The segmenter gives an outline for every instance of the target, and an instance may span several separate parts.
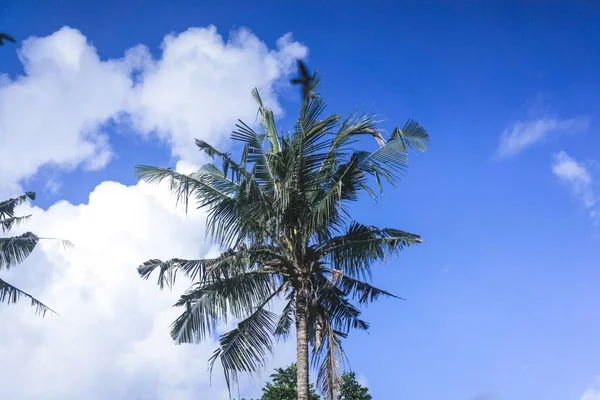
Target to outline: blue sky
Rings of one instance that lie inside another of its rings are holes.
[[[155,60],[162,56],[161,43],[165,35],[211,25],[226,39],[230,32],[246,27],[271,50],[287,31],[308,50],[308,65],[322,72],[322,93],[333,112],[347,112],[357,108],[382,114],[382,126],[389,131],[410,117],[420,120],[433,138],[429,152],[410,159],[411,167],[397,190],[389,188],[380,204],[362,203],[355,207],[356,219],[364,223],[390,226],[421,234],[428,242],[375,269],[375,282],[408,300],[384,300],[364,311],[371,324],[370,334],[354,333],[345,343],[353,368],[366,379],[375,399],[524,400],[600,400],[594,385],[600,373],[599,271],[600,247],[600,139],[597,134],[600,111],[600,5],[593,2],[421,2],[310,2],[306,4],[283,2],[97,2],[56,1],[4,5],[0,12],[0,29],[20,39],[49,36],[65,26],[79,30],[95,48],[101,60],[124,58],[125,51],[139,44],[146,45]],[[98,170],[87,171],[84,158],[65,164],[41,162],[35,173],[16,174],[22,187],[39,192],[37,206],[45,210],[62,199],[73,205],[87,204],[90,193],[105,180],[129,186],[136,185],[132,167],[138,163],[175,166],[178,157],[172,153],[172,135],[137,135],[138,125],[99,116],[98,122],[114,157]],[[286,70],[268,83],[274,101],[281,106],[280,127],[289,127],[298,106],[298,93],[284,84],[291,70]],[[37,71],[25,71],[12,43],[1,48],[0,71],[14,79]],[[217,135],[226,137],[228,130],[218,125]],[[42,51],[32,46],[29,58]],[[0,139],[12,133],[0,130]],[[0,85],[0,99],[7,85]],[[12,128],[26,124],[17,120]],[[53,73],[52,67],[39,76]]]

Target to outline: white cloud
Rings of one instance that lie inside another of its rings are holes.
[[[159,291],[154,280],[144,281],[137,276],[136,266],[149,258],[200,257],[211,251],[211,246],[204,241],[204,215],[192,208],[186,216],[182,208],[175,208],[173,199],[165,189],[141,183],[128,187],[115,182],[103,182],[91,193],[88,204],[76,206],[66,202],[58,202],[46,211],[36,208],[32,209],[33,217],[25,227],[41,235],[69,238],[76,245],[75,249],[64,251],[56,243],[46,242],[25,263],[3,275],[8,280],[33,293],[60,313],[60,317],[48,316],[43,319],[33,314],[27,304],[0,307],[3,328],[0,332],[0,384],[4,398],[45,400],[72,399],[193,399],[198,398],[227,399],[228,395],[221,373],[216,369],[210,386],[206,362],[216,347],[216,342],[211,341],[198,345],[174,346],[169,337],[169,325],[180,311],[171,307],[176,297],[189,283],[182,280],[173,292]],[[276,361],[280,366],[294,357],[294,342],[281,346]],[[260,387],[243,387],[241,393],[256,393]]]
[[[3,328],[0,332],[0,382],[3,398],[47,400],[64,399],[156,399],[229,398],[221,374],[216,370],[210,387],[207,362],[217,342],[175,347],[169,338],[169,325],[179,311],[171,307],[177,295],[187,286],[183,281],[173,293],[159,291],[154,283],[139,279],[135,267],[149,258],[196,257],[215,251],[204,240],[204,216],[194,209],[185,217],[183,210],[174,208],[174,199],[163,190],[142,183],[127,187],[113,181],[97,185],[87,203],[79,206],[60,201],[45,211],[34,207],[32,221],[23,227],[40,235],[71,239],[77,248],[64,253],[55,243],[44,243],[22,266],[2,273],[4,278],[42,299],[62,315],[43,319],[34,315],[26,304],[0,307]],[[81,32],[66,27],[47,37],[27,39],[19,53],[26,72],[18,78],[0,77],[0,194],[17,190],[20,180],[33,176],[44,164],[66,169],[78,168],[99,169],[109,162],[112,150],[104,125],[115,121],[132,123],[146,135],[154,133],[171,145],[173,154],[181,159],[178,170],[189,170],[195,160],[193,137],[202,137],[216,144],[226,138],[238,116],[253,122],[257,112],[248,89],[258,86],[266,102],[280,114],[275,90],[281,79],[291,72],[294,58],[306,56],[306,48],[284,35],[274,51],[245,29],[235,32],[226,43],[213,28],[193,28],[179,35],[165,37],[162,56],[155,61],[143,45],[128,49],[122,58],[103,61]],[[285,365],[295,357],[293,342],[279,348],[271,366]],[[259,392],[259,386],[247,389],[246,398]],[[53,181],[48,190],[61,183]]]
[[[170,145],[175,156],[190,160],[196,160],[193,138],[198,137],[218,142],[229,135],[237,118],[253,121],[257,111],[249,92],[252,87],[260,88],[267,104],[280,114],[275,91],[278,82],[292,71],[293,61],[306,56],[307,49],[286,35],[278,41],[276,50],[270,49],[254,35],[244,29],[232,33],[228,41],[219,36],[214,27],[189,29],[181,34],[165,36],[160,59],[154,60],[145,46],[140,45],[126,50],[122,59],[102,60],[96,50],[78,30],[65,27],[48,37],[27,39],[18,53],[26,73],[13,79],[4,74],[0,78],[0,174],[2,181],[0,191],[15,191],[19,180],[33,176],[41,166],[52,164],[64,169],[71,169],[81,166],[87,169],[102,169],[111,159],[110,143],[103,126],[112,121],[129,121],[143,134],[155,133]]]
[[[129,75],[128,59],[101,61],[96,52],[79,32],[68,28],[64,28],[47,37],[26,39],[18,53],[25,70],[25,75],[12,80],[4,74],[0,88],[0,175],[4,184],[14,184],[17,180],[31,176],[44,164],[53,163],[65,168],[73,168],[81,164],[88,169],[100,169],[109,161],[111,154],[107,138],[100,129],[102,124],[119,113],[125,107],[125,100],[131,86]]]
[[[504,130],[500,137],[500,142],[496,152],[496,157],[500,159],[514,156],[529,147],[544,140],[550,135],[565,133],[575,133],[586,129],[589,124],[589,119],[585,117],[577,117],[563,120],[552,118],[544,118],[526,121],[518,121],[511,127]]]
[[[276,114],[280,114],[281,110],[277,103],[274,85],[281,77],[291,73],[295,58],[303,58],[306,54],[306,48],[292,41],[290,34],[283,37],[277,42],[277,51],[271,50],[255,36],[243,29],[232,34],[228,42],[224,42],[213,26],[205,29],[190,29],[178,36],[168,35],[164,41],[162,58],[144,70],[140,83],[136,88],[136,95],[132,110],[136,126],[143,132],[155,132],[172,146],[173,155],[194,161],[198,152],[190,145],[195,137],[219,141],[219,136],[231,131],[238,118],[251,122],[256,118],[256,106],[250,95],[251,88],[258,87],[264,102],[271,106]]]
[[[568,185],[574,196],[583,206],[589,213],[596,222],[600,222],[600,214],[597,205],[600,196],[595,192],[593,176],[588,169],[581,163],[572,158],[562,151],[555,154],[552,169],[553,173],[563,182]]]

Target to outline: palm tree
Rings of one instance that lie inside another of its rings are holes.
[[[40,240],[44,239],[30,232],[26,232],[17,236],[0,238],[0,270],[5,269],[7,270],[23,262],[32,252]],[[35,192],[28,192],[20,197],[10,199],[0,202],[0,226],[3,233],[6,233],[23,222],[30,218],[30,215],[22,216],[15,216],[15,208],[29,200],[35,200]],[[16,303],[22,296],[30,299],[32,305],[35,309],[36,313],[44,315],[47,311],[56,312],[29,294],[23,291],[1,279],[0,280],[0,302],[9,304]],[[61,241],[66,246],[73,246],[67,241]]]
[[[325,104],[316,91],[317,81],[315,77],[302,104],[297,122],[290,132],[279,135],[273,113],[265,107],[257,90],[252,90],[262,120],[260,134],[240,120],[231,138],[243,145],[239,163],[202,140],[196,140],[196,147],[221,164],[208,163],[194,173],[184,174],[168,169],[136,165],[136,176],[151,184],[166,180],[177,199],[187,206],[190,201],[208,209],[207,234],[225,250],[217,258],[194,260],[173,259],[166,261],[151,259],[137,269],[142,278],[148,278],[157,268],[159,287],[172,286],[178,271],[194,282],[175,305],[183,308],[183,312],[172,324],[171,334],[176,343],[198,342],[214,335],[218,323],[233,318],[239,321],[236,328],[220,336],[220,345],[209,360],[211,370],[216,360],[220,360],[229,388],[240,372],[255,373],[264,367],[267,353],[272,350],[273,339],[290,335],[295,324],[297,346],[298,400],[309,400],[309,347],[312,366],[318,370],[317,383],[327,397],[334,400],[340,383],[340,364],[346,360],[340,341],[353,329],[367,330],[369,326],[360,316],[359,306],[375,301],[380,296],[396,296],[369,284],[372,264],[422,241],[419,236],[398,229],[369,226],[353,220],[349,206],[363,193],[377,200],[382,192],[382,181],[394,183],[406,168],[408,148],[424,152],[429,141],[427,132],[414,120],[409,120],[402,129],[396,127],[386,141],[373,116],[355,113],[345,118],[335,114],[324,117]],[[356,145],[362,137],[373,137],[378,144],[372,152]],[[285,300],[281,314],[276,314],[268,308],[276,297]]]

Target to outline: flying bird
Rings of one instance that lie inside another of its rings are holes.
[[[292,84],[301,84],[303,91],[303,98],[307,97],[312,85],[314,79],[314,75],[310,76],[307,68],[303,61],[297,60],[298,69],[300,77],[292,80],[291,81]]]
[[[4,33],[0,33],[0,45],[2,45],[4,44],[4,40],[6,40],[13,43],[16,43],[16,40],[10,36]]]

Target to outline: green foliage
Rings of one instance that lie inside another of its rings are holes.
[[[355,372],[347,372],[342,375],[342,382],[340,390],[340,394],[337,400],[372,400],[372,396],[368,392],[368,388],[362,386],[356,381]]]
[[[20,264],[29,256],[36,246],[41,238],[30,232],[27,232],[20,235],[12,237],[0,237],[0,270],[5,269],[7,270]],[[20,224],[29,219],[30,215],[22,216],[15,216],[15,208],[29,200],[35,200],[35,193],[28,192],[20,197],[10,199],[0,202],[0,227],[2,233],[6,233]],[[9,304],[16,303],[20,298],[25,297],[29,299],[36,312],[43,315],[48,311],[54,312],[53,310],[29,294],[21,290],[5,281],[0,278],[0,302]]]
[[[366,330],[370,326],[361,317],[360,307],[382,297],[395,297],[391,293],[370,285],[371,265],[422,241],[419,236],[398,229],[369,226],[353,220],[350,206],[363,193],[377,200],[383,191],[383,181],[395,184],[407,167],[407,150],[424,151],[430,139],[425,131],[415,120],[410,120],[386,139],[373,116],[354,113],[344,118],[336,114],[324,116],[325,103],[317,94],[316,83],[310,87],[294,127],[284,135],[277,130],[273,114],[263,103],[257,90],[253,91],[261,121],[259,132],[240,120],[231,138],[242,146],[241,158],[237,161],[202,140],[196,140],[197,148],[215,160],[191,174],[183,174],[169,169],[137,165],[135,175],[147,182],[167,181],[177,200],[187,208],[190,202],[207,210],[207,234],[225,250],[216,258],[193,260],[149,260],[138,268],[141,277],[146,279],[157,269],[159,287],[171,287],[178,272],[190,278],[193,283],[176,304],[184,310],[172,325],[171,334],[176,343],[198,342],[215,335],[217,323],[233,318],[239,322],[235,328],[220,336],[220,344],[210,360],[211,367],[220,360],[228,386],[235,382],[240,372],[256,373],[264,367],[267,354],[272,351],[274,338],[288,338],[299,312],[308,319],[308,345],[312,351],[311,364],[317,371],[317,384],[330,399],[336,398],[339,391],[341,365],[346,359],[340,342],[353,329]],[[267,309],[274,298],[285,300],[283,312],[278,316]],[[375,140],[371,145],[358,143],[364,138]]]
[[[263,390],[263,394],[259,400],[296,400],[298,395],[297,384],[297,367],[295,363],[284,369],[280,368],[276,369],[275,373],[271,375],[272,381],[267,383]],[[319,400],[320,398],[311,384],[309,396],[310,400]]]
[[[297,365],[294,363],[284,369],[280,368],[276,369],[274,374],[271,375],[272,382],[268,382],[262,390],[263,394],[258,400],[297,400]],[[372,396],[368,392],[368,388],[362,386],[358,383],[354,372],[346,372],[342,374],[342,378],[339,395],[336,400],[372,400]],[[310,400],[319,400],[320,398],[311,383],[310,390]]]

